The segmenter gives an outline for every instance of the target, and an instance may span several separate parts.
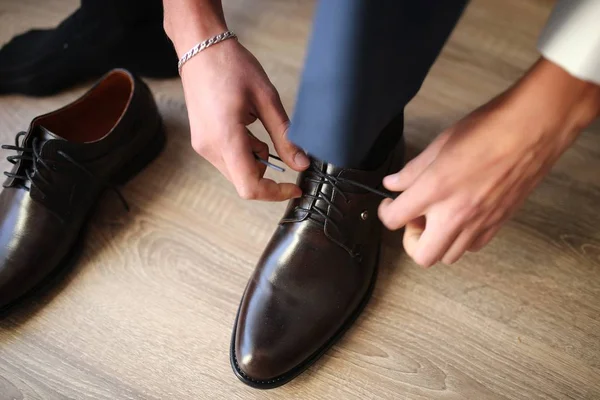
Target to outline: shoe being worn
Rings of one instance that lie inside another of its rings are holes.
[[[304,193],[302,197],[291,201],[284,216],[264,252],[248,284],[240,304],[233,332],[230,353],[232,367],[239,379],[251,386],[264,389],[276,387],[289,381],[302,372],[325,352],[350,327],[368,301],[375,283],[380,245],[381,224],[377,216],[378,206],[382,198],[392,196],[374,188],[380,187],[383,178],[395,165],[393,156],[376,170],[372,171],[339,168],[333,165],[313,161],[310,168],[299,175],[298,182]]]
[[[7,179],[0,194],[0,310],[4,311],[17,300],[67,265],[79,244],[78,239],[100,195],[115,183],[123,183],[132,177],[157,156],[164,144],[164,135],[160,116],[151,93],[147,86],[126,70],[113,70],[80,99],[58,110],[34,119],[28,131],[17,134],[15,145],[5,145],[1,148],[17,152],[7,157],[14,165],[11,172],[5,172]]]
[[[162,20],[155,20],[142,21],[131,26],[123,26],[103,18],[93,18],[90,13],[85,13],[80,9],[73,14],[54,29],[32,30],[16,37],[0,49],[0,94],[18,93],[28,95],[41,96],[53,94],[76,84],[99,77],[114,68],[125,68],[136,74],[149,77],[164,78],[177,76],[177,55],[163,28]]]

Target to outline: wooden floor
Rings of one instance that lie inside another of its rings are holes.
[[[600,123],[587,130],[521,210],[484,252],[470,255],[453,267],[417,268],[402,251],[399,233],[385,233],[381,275],[372,302],[353,329],[309,371],[285,387],[264,393],[240,384],[231,371],[228,352],[233,319],[246,281],[286,205],[241,201],[231,186],[205,161],[194,154],[190,146],[186,110],[179,81],[150,81],[167,124],[169,144],[158,160],[123,189],[133,209],[125,214],[116,198],[107,195],[91,225],[83,254],[76,268],[57,287],[21,307],[0,323],[0,399],[238,399],[273,398],[332,399],[600,399]],[[535,41],[553,2],[545,0],[474,0],[419,93],[407,111],[407,139],[412,147],[422,149],[440,130],[511,84],[536,58]],[[307,0],[226,0],[230,26],[261,61],[281,93],[287,108],[292,111],[314,3]],[[77,0],[0,0],[0,43],[33,26],[52,26],[77,6]],[[15,133],[27,127],[31,117],[59,107],[82,93],[84,86],[56,96],[38,99],[15,96],[0,96],[0,140],[11,144]],[[294,180],[293,172],[276,178]],[[263,138],[261,127],[252,127]]]

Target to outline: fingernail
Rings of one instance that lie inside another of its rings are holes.
[[[385,201],[390,199],[384,199],[380,204],[378,208],[378,216],[381,221],[385,226],[385,222],[384,221],[386,217],[386,210],[388,209],[389,203],[392,201]]]
[[[397,174],[393,174],[385,177],[384,176],[383,183],[385,185],[392,184],[396,181],[397,181],[398,176]]]
[[[393,201],[392,199],[386,198],[382,200],[379,207],[380,210],[383,211],[389,207],[389,206]]]
[[[302,151],[298,151],[295,155],[294,157],[294,161],[296,165],[302,168],[308,167],[310,163],[310,161],[307,155]]]

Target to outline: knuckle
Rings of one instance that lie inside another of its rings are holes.
[[[258,192],[256,188],[249,186],[243,185],[236,188],[238,193],[239,197],[245,200],[254,200],[258,198]]]
[[[438,189],[444,188],[447,181],[447,176],[446,172],[442,169],[436,166],[432,166],[431,169],[431,174],[429,177],[429,183],[433,186]]]
[[[418,251],[412,256],[414,262],[420,266],[424,268],[428,268],[432,266],[434,262],[431,257],[424,252]]]
[[[280,97],[278,92],[274,86],[272,85],[267,85],[262,91],[262,96],[265,101],[269,103],[275,103],[280,101]]]
[[[269,152],[269,147],[266,143],[262,142],[260,142],[259,149],[260,152],[267,153]]]
[[[446,197],[454,193],[457,185],[456,181],[457,179],[451,170],[442,165],[432,165],[427,169],[429,169],[427,179],[428,177],[428,183],[433,189],[438,197]]]
[[[490,227],[501,223],[505,220],[510,216],[509,210],[508,210],[504,208],[502,208],[495,210],[491,215],[488,222],[490,226]]]
[[[446,178],[443,173],[437,173],[437,172],[430,175],[427,180],[427,189],[428,193],[431,197],[439,199],[447,197],[451,192]]]
[[[473,244],[469,250],[471,252],[478,252],[482,250],[486,243],[483,241],[480,240]]]
[[[442,259],[442,263],[446,265],[451,265],[457,262],[458,258],[458,256],[456,255],[450,255],[446,254]]]
[[[208,153],[209,147],[210,147],[206,141],[201,138],[197,137],[192,137],[191,144],[194,151],[200,155],[204,156]]]
[[[391,230],[397,229],[397,228],[393,222],[393,219],[390,212],[389,211],[384,209],[380,206],[378,210],[378,215],[380,220],[385,227]]]
[[[274,145],[278,152],[285,153],[284,156],[292,155],[299,149],[295,145],[290,142],[284,135],[283,133],[280,134],[272,135]]]
[[[470,204],[466,204],[458,214],[461,221],[464,222],[469,222],[474,220],[479,214],[479,207],[478,205]]]
[[[417,169],[419,165],[417,160],[416,158],[407,162],[401,170],[402,171],[413,172]]]
[[[482,212],[482,203],[475,199],[467,199],[460,202],[458,206],[453,211],[450,215],[450,219],[457,223],[463,223],[475,220]]]

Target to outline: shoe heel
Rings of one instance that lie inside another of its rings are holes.
[[[161,152],[165,146],[166,138],[163,123],[159,121],[159,127],[147,145],[129,161],[121,167],[117,173],[113,177],[112,181],[116,184],[124,184],[133,178],[155,159]]]

